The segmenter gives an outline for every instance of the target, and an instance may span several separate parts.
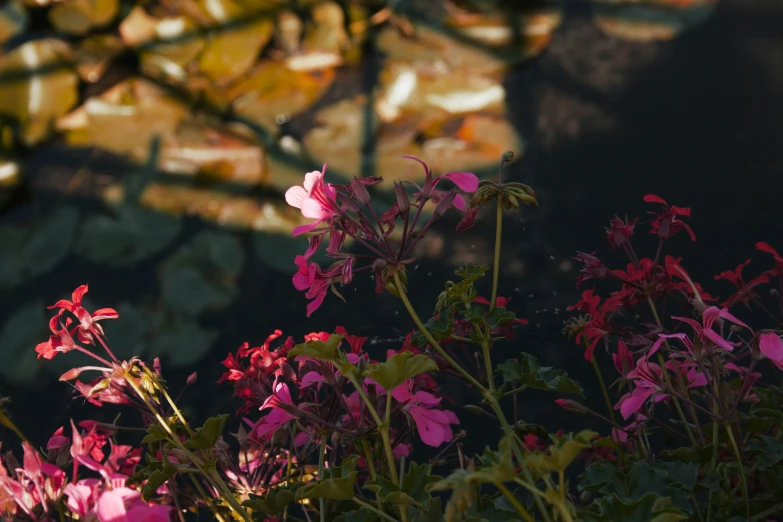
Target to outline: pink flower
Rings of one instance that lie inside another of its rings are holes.
[[[728,351],[734,350],[734,345],[722,337],[719,333],[712,329],[715,322],[724,319],[733,323],[751,330],[750,327],[731,314],[726,308],[720,309],[714,306],[709,306],[702,314],[702,323],[700,324],[695,320],[688,318],[672,316],[673,319],[689,324],[694,330],[698,339],[703,343],[711,343]],[[672,334],[670,335],[660,335],[650,352],[650,356],[658,349],[665,338],[680,338],[692,352],[693,346],[690,340],[683,334]]]
[[[783,342],[778,334],[774,332],[764,332],[759,337],[759,348],[762,354],[765,356],[780,369],[783,370]]]
[[[769,277],[765,274],[760,275],[746,282],[743,277],[742,272],[745,266],[749,265],[750,261],[749,259],[737,266],[734,271],[725,271],[715,276],[715,280],[725,280],[734,285],[738,290],[721,306],[729,307],[737,302],[741,302],[747,305],[750,300],[758,297],[754,290],[755,287],[769,282]]]
[[[274,386],[274,393],[267,398],[259,409],[262,410],[270,410],[268,414],[252,426],[251,434],[260,439],[267,440],[271,438],[272,434],[287,422],[296,418],[296,416],[288,412],[281,404],[294,405],[288,386],[284,383],[278,381]]]
[[[654,363],[650,363],[643,357],[637,361],[636,368],[632,371],[628,373],[627,377],[633,380],[635,386],[632,392],[626,394],[621,398],[616,406],[620,411],[625,420],[640,410],[648,400],[653,396],[655,402],[659,402],[667,398],[660,385],[662,382],[662,370],[660,366]]]
[[[614,365],[620,375],[626,378],[628,374],[633,366],[633,357],[631,352],[623,341],[619,339],[618,344],[618,352],[611,354]]]
[[[295,228],[292,236],[296,236],[311,231],[321,223],[342,213],[336,201],[336,192],[332,185],[324,182],[326,163],[321,172],[313,171],[306,174],[303,186],[295,186],[288,189],[285,194],[286,201],[290,206],[301,209],[302,216],[316,220],[315,222]]]
[[[15,503],[17,508],[36,520],[38,515],[34,512],[40,507],[47,516],[62,495],[65,478],[65,473],[52,463],[43,462],[35,448],[27,442],[22,442],[24,452],[23,467],[15,470],[16,474],[15,479],[8,475],[4,467],[0,464],[0,509],[6,507],[10,508],[11,501]]]
[[[617,216],[610,221],[610,227],[606,229],[607,235],[607,239],[612,249],[625,245],[633,234],[635,225],[639,219],[634,219],[628,222],[628,219],[622,220]]]
[[[449,180],[461,190],[468,193],[472,193],[476,192],[479,182],[477,176],[474,174],[466,172],[452,172],[433,178],[432,172],[426,164],[420,159],[413,156],[402,155],[401,157],[419,162],[425,168],[425,180],[422,187],[414,183],[406,182],[420,190],[414,196],[420,196],[424,198],[430,199],[436,204],[445,198],[448,192],[436,190],[436,186],[444,179]],[[462,195],[457,194],[453,201],[453,205],[460,210],[466,210],[466,205],[465,200]]]
[[[435,447],[452,440],[453,434],[450,424],[459,424],[459,420],[452,411],[434,409],[442,400],[427,392],[422,391],[412,392],[413,380],[408,380],[393,390],[392,395],[397,401],[404,403],[403,410],[411,416],[415,423],[420,437],[425,444]]]
[[[293,276],[292,281],[296,290],[306,291],[305,297],[312,300],[307,306],[307,317],[311,316],[322,304],[329,288],[336,282],[349,283],[351,278],[351,272],[350,267],[353,262],[353,258],[347,258],[333,264],[325,271],[317,264],[310,261],[304,256],[295,256],[295,263],[298,267],[298,272]]]

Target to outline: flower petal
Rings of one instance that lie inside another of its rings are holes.
[[[307,197],[307,191],[303,187],[299,186],[294,186],[285,191],[285,198],[287,203],[291,206],[297,208],[301,208],[302,203]]]
[[[783,341],[778,334],[769,332],[760,335],[759,342],[759,349],[767,358],[774,362],[778,363],[783,362]]]
[[[475,174],[467,172],[451,172],[440,177],[448,179],[463,191],[472,193],[476,191],[478,187],[479,181]]]

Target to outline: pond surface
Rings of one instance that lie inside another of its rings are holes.
[[[564,19],[542,56],[505,74],[505,118],[526,144],[519,159],[508,168],[507,176],[535,187],[541,207],[507,215],[500,292],[513,298],[509,307],[531,322],[504,350],[510,355],[522,348],[546,364],[563,368],[584,384],[593,404],[601,404],[597,394],[591,394],[593,374],[578,348],[559,333],[578,294],[573,283],[578,268],[570,259],[575,251],[607,251],[603,228],[613,214],[646,217],[642,196],[654,192],[675,205],[692,207],[696,244],[677,238],[688,272],[708,286],[714,273],[733,267],[753,254],[757,240],[783,248],[783,222],[780,211],[783,177],[783,5],[774,0],[755,1],[721,0],[710,17],[673,39],[660,42],[635,42],[608,37],[590,19],[582,2],[566,3]],[[93,195],[120,179],[131,192],[134,178],[148,183],[149,168],[102,153],[73,148],[60,142],[37,145],[25,158],[26,183],[0,211],[1,282],[0,393],[13,399],[10,411],[22,430],[42,439],[70,419],[94,414],[94,408],[72,400],[70,388],[55,377],[69,365],[63,356],[44,364],[34,358],[33,346],[45,338],[46,306],[81,284],[90,283],[89,306],[118,308],[122,319],[106,327],[109,342],[124,356],[161,357],[165,376],[176,393],[192,370],[198,371],[198,383],[183,394],[182,403],[202,417],[229,409],[230,388],[213,385],[222,372],[221,360],[244,341],[260,344],[275,328],[295,337],[341,325],[354,334],[367,336],[379,353],[398,346],[412,325],[396,298],[374,294],[371,280],[357,277],[343,303],[330,295],[324,306],[305,322],[305,298],[290,285],[292,261],[305,243],[286,240],[285,234],[214,225],[197,216],[175,217],[136,206],[120,206],[109,212]],[[475,228],[459,236],[452,233],[458,215],[442,221],[409,273],[412,303],[426,316],[454,267],[466,262],[491,262],[492,216],[484,212]],[[572,427],[570,418],[558,418],[549,396],[531,395],[524,407],[524,419],[555,429]],[[316,121],[311,112],[291,121],[291,135],[302,137]],[[348,94],[334,85],[319,109]],[[36,232],[12,233],[8,227],[33,224]],[[265,197],[265,191],[239,189],[241,196]],[[294,179],[300,164],[291,163],[283,179]],[[458,403],[464,401],[457,390],[450,396]]]

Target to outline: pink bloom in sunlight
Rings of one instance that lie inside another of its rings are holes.
[[[407,412],[414,420],[420,437],[425,444],[435,447],[452,440],[453,434],[450,424],[459,424],[459,420],[453,412],[446,410],[440,410],[434,409],[442,400],[427,392],[422,391],[412,392],[413,380],[408,380],[393,390],[392,395],[396,400],[404,404],[403,411]]]
[[[78,347],[79,346],[73,338],[77,331],[78,327],[71,328],[70,331],[68,328],[72,322],[71,318],[66,318],[65,325],[58,325],[57,322],[59,315],[53,317],[50,323],[50,327],[53,333],[50,337],[48,341],[38,344],[35,349],[38,354],[38,358],[51,359],[59,353],[65,353]]]
[[[104,308],[97,310],[91,314],[82,305],[82,298],[88,291],[88,285],[82,285],[72,292],[72,301],[66,300],[61,300],[47,308],[51,309],[60,308],[58,315],[49,323],[54,334],[59,332],[55,330],[56,320],[65,311],[71,312],[76,317],[79,322],[78,331],[79,337],[82,342],[93,342],[93,335],[105,336],[101,325],[97,322],[106,319],[114,319],[118,318],[118,314],[115,309],[108,308]]]
[[[270,439],[273,433],[279,428],[287,422],[296,418],[296,416],[288,412],[281,404],[294,405],[288,386],[284,383],[278,381],[274,386],[274,393],[266,399],[259,410],[270,410],[268,414],[252,425],[252,429],[251,433],[257,438],[265,440]]]
[[[777,333],[771,332],[764,332],[759,337],[759,351],[780,369],[783,370],[783,341]]]
[[[401,157],[419,162],[425,168],[425,180],[422,186],[409,182],[405,182],[420,190],[413,196],[422,196],[426,198],[430,198],[436,204],[445,198],[448,192],[434,189],[443,180],[447,180],[451,182],[461,190],[468,193],[475,193],[478,187],[479,181],[475,174],[466,172],[452,172],[433,178],[432,172],[426,164],[419,158],[412,156],[403,155]],[[465,211],[466,207],[466,202],[462,195],[458,194],[454,197],[453,206],[461,210]]]
[[[326,170],[326,163],[321,171],[313,171],[306,174],[303,186],[295,186],[288,189],[285,194],[286,202],[291,206],[300,209],[303,216],[307,218],[316,219],[313,223],[295,228],[293,232],[293,237],[310,231],[329,218],[341,215],[341,211],[336,201],[336,192],[332,185],[324,182],[324,178]]]

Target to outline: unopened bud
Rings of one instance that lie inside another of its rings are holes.
[[[193,373],[189,375],[186,382],[187,382],[187,385],[192,385],[196,383],[197,379],[197,372],[193,372]]]
[[[436,206],[433,212],[433,217],[438,218],[442,216],[452,205],[453,207],[453,202],[456,196],[456,192],[452,191],[445,196]]]
[[[583,415],[588,413],[588,409],[581,404],[575,401],[568,399],[558,399],[554,401],[560,407],[569,412]]]
[[[514,158],[514,152],[510,150],[506,150],[502,155],[502,161],[505,163],[511,162]]]
[[[356,198],[364,205],[368,205],[371,199],[369,194],[366,188],[362,182],[358,178],[354,177],[350,184],[351,191]]]
[[[410,202],[408,194],[406,188],[402,182],[395,182],[394,187],[397,200],[398,207],[401,214],[404,214],[408,212],[410,208]]]

